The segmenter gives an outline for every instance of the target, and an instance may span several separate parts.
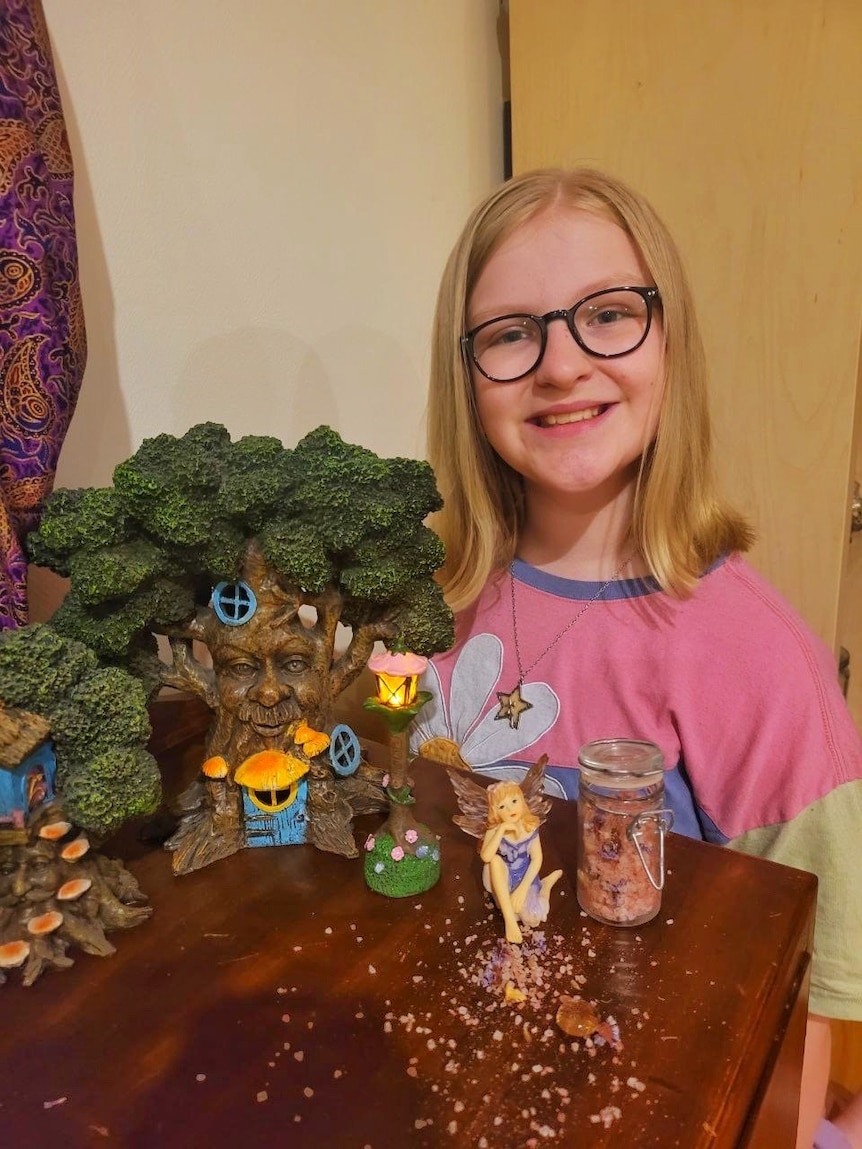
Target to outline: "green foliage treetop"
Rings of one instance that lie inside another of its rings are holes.
[[[67,814],[77,825],[100,836],[107,835],[132,816],[149,813],[157,807],[161,794],[158,767],[146,748],[150,730],[145,689],[140,681],[119,668],[100,666],[94,652],[77,641],[61,636],[48,625],[34,624],[27,627],[0,632],[0,700],[4,705],[37,714],[48,722],[57,761],[56,788]]]
[[[444,560],[442,543],[422,520],[442,504],[429,466],[407,458],[384,459],[364,448],[346,443],[329,426],[318,427],[290,450],[271,436],[248,436],[233,442],[224,426],[202,422],[180,437],[163,434],[145,441],[136,453],[116,468],[111,488],[56,491],[48,500],[39,529],[28,538],[30,560],[71,578],[70,592],[51,622],[58,632],[91,646],[102,661],[126,667],[154,688],[159,681],[180,684],[158,661],[153,635],[164,634],[177,643],[201,638],[214,584],[239,579],[254,545],[280,585],[300,604],[312,605],[350,627],[353,635],[347,654],[336,661],[333,696],[360,670],[377,639],[427,656],[450,646],[453,620],[433,576]],[[188,665],[188,650],[174,646],[175,664]]]

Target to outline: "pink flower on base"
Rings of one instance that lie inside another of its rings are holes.
[[[395,846],[391,851],[391,857],[397,862],[403,859],[405,855],[403,848],[400,846]]]
[[[382,785],[384,788],[389,786],[390,780],[390,776],[387,772],[382,779]]]
[[[374,849],[375,845],[375,839],[373,835],[369,835],[365,843],[365,847],[366,851],[370,852]]]
[[[408,829],[405,833],[405,837],[408,842],[412,844],[418,840],[418,832],[414,829]]]

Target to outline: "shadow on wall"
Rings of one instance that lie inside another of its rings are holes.
[[[172,414],[164,421],[179,434],[198,422],[211,421],[223,424],[235,440],[246,435],[274,435],[290,447],[306,433],[324,422],[338,428],[338,405],[323,365],[310,346],[282,329],[267,327],[247,327],[232,330],[199,344],[187,359],[172,397]]]
[[[91,183],[83,149],[73,100],[65,80],[61,60],[54,49],[55,64],[74,166],[74,189],[79,270],[88,346],[87,364],[76,408],[59,457],[55,487],[109,486],[116,463],[131,454],[131,431],[119,380],[119,369],[114,330],[114,301]],[[28,573],[28,592],[31,621],[44,621],[56,610],[66,593],[67,581],[47,570],[31,567]]]
[[[380,331],[367,328],[344,328],[322,335],[313,346],[281,328],[244,326],[200,343],[188,358],[172,397],[172,411],[165,421],[178,435],[193,424],[208,420],[224,424],[234,440],[248,434],[273,434],[289,447],[319,425],[328,423],[349,441],[359,443],[385,456],[416,454],[417,431],[424,403],[424,384],[416,381],[417,369],[397,342]]]
[[[120,384],[115,332],[114,300],[91,182],[86,164],[73,101],[62,72],[62,61],[57,60],[57,70],[75,171],[75,196],[76,226],[82,294],[88,345],[88,359],[77,407],[60,456],[56,485],[65,487],[104,486],[110,484],[115,464],[131,454],[131,431]]]

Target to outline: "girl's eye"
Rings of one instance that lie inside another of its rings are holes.
[[[509,344],[516,343],[528,338],[529,333],[524,327],[515,327],[500,332],[494,341],[499,344]]]
[[[475,337],[475,351],[479,354],[492,348],[504,348],[525,343],[531,343],[541,339],[540,333],[531,319],[527,316],[516,316],[497,323],[493,323],[479,331]]]
[[[616,308],[604,308],[591,317],[590,323],[597,325],[606,325],[614,323],[629,317],[628,313],[622,309]]]

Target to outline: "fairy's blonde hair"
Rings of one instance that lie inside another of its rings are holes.
[[[489,827],[498,824],[504,820],[494,808],[497,801],[504,800],[516,792],[521,796],[523,807],[522,822],[526,831],[531,831],[541,824],[541,819],[531,811],[521,788],[515,781],[503,780],[490,785],[487,790],[488,806],[488,821]]]
[[[632,515],[631,537],[662,589],[680,598],[688,595],[705,569],[724,552],[749,549],[754,535],[746,521],[717,496],[711,464],[711,439],[704,354],[688,278],[678,249],[664,224],[646,201],[614,177],[591,169],[564,170],[544,169],[524,174],[502,185],[474,210],[451,254],[442,277],[435,314],[427,421],[427,449],[445,505],[431,523],[446,543],[446,563],[441,574],[446,598],[454,610],[463,609],[476,598],[492,572],[512,562],[525,515],[522,477],[500,458],[485,438],[477,413],[472,380],[461,349],[470,295],[489,258],[516,229],[552,207],[588,210],[620,225],[636,246],[661,298],[661,326],[664,342],[664,378],[656,434],[642,456]]]

